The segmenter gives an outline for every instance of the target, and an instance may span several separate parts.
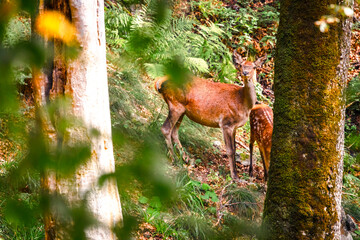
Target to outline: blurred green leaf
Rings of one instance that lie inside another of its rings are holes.
[[[143,204],[144,204],[148,203],[149,199],[147,197],[143,196],[142,196],[140,197],[139,197],[138,201]]]
[[[141,53],[147,53],[149,47],[153,44],[153,40],[154,36],[153,35],[153,31],[148,27],[144,27],[142,28],[138,28],[131,32],[128,43],[128,48],[127,50],[131,53],[135,54],[135,56],[138,56],[145,57],[147,56]]]
[[[139,222],[137,218],[133,216],[130,216],[126,214],[124,214],[123,218],[123,222],[121,225],[120,223],[115,226],[114,231],[119,239],[125,240],[129,240],[133,239],[133,232],[137,230],[138,228]]]
[[[30,226],[35,223],[34,222],[38,220],[36,216],[38,216],[38,209],[34,209],[29,206],[25,201],[10,199],[8,199],[7,204],[6,203],[4,214],[7,220],[11,223],[15,225],[21,225]]]
[[[160,199],[158,196],[153,196],[155,197],[152,197],[149,203],[149,206],[155,209],[160,210],[162,206]]]
[[[218,202],[219,200],[216,193],[215,192],[211,192],[210,191],[209,196],[213,202]]]
[[[151,0],[149,4],[151,11],[152,18],[153,18],[155,23],[160,24],[162,24],[167,18],[171,13],[169,9],[169,1],[167,0]]]
[[[72,221],[74,223],[72,227],[69,232],[69,236],[73,239],[85,240],[88,239],[85,233],[85,229],[86,230],[90,227],[97,224],[97,220],[93,217],[87,209],[86,203],[84,202],[83,204],[78,206],[71,209]]]
[[[204,183],[201,185],[201,189],[205,191],[207,191],[211,190],[211,188],[208,184]]]
[[[202,199],[207,200],[208,200],[210,196],[209,197],[209,192],[205,192],[205,194],[200,196]]]
[[[36,10],[37,12],[38,0],[19,0],[21,9],[22,9],[30,13],[34,13]]]
[[[68,177],[72,176],[79,167],[81,165],[85,163],[90,157],[91,156],[90,145],[86,143],[76,143],[76,145],[72,146],[62,146],[58,149],[58,153],[56,155],[55,165],[51,167],[55,170],[60,176],[64,177]]]
[[[189,71],[184,65],[184,59],[183,59],[179,56],[175,56],[174,58],[170,60],[170,62],[165,65],[165,74],[169,76],[169,80],[173,83],[178,87],[181,87],[192,79]]]
[[[38,42],[34,42],[25,41],[21,42],[20,42],[14,46],[14,54],[13,56],[15,61],[19,61],[36,66],[40,68],[44,65],[45,61],[45,54],[44,49]]]

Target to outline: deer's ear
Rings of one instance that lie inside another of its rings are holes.
[[[264,54],[266,55],[262,57],[257,59],[254,63],[257,68],[262,66],[267,59],[267,54]]]
[[[232,55],[233,62],[235,66],[235,68],[237,68],[238,69],[244,61],[245,60],[241,57],[240,53],[239,55],[235,49],[233,52],[233,57]]]

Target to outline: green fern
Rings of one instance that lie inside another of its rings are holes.
[[[165,66],[161,64],[146,63],[145,65],[145,69],[147,73],[150,77],[155,78],[160,77],[165,75]]]
[[[209,71],[207,62],[204,59],[200,58],[189,57],[185,58],[185,65],[189,67],[188,68],[194,71],[195,72],[204,73],[208,73],[208,71]]]
[[[122,8],[120,4],[114,4],[110,7],[105,8],[105,25],[107,42],[108,46],[112,48],[113,50],[119,48],[123,47],[125,42],[124,38],[130,31],[130,27],[132,23],[133,19],[131,15]]]
[[[148,1],[132,17],[120,7],[112,8],[107,10],[107,17],[106,21],[108,42],[115,50],[120,51],[122,56],[128,56],[140,66],[152,77],[156,77],[164,73],[164,68],[176,58],[184,61],[183,65],[196,75],[206,75],[212,72],[212,76],[223,81],[235,78],[235,70],[232,64],[230,55],[226,46],[222,43],[222,39],[226,36],[224,31],[216,24],[211,24],[208,26],[201,25],[195,20],[185,17],[173,18],[168,12],[160,23],[155,17],[154,19],[154,5],[157,1]]]
[[[360,78],[357,76],[350,81],[346,90],[346,98],[347,96],[346,102],[347,100],[347,105],[349,106],[357,102],[360,102]]]

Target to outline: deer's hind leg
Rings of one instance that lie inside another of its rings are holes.
[[[264,170],[264,176],[266,182],[268,178],[268,174],[270,162],[271,147],[265,147],[263,151],[265,152],[262,155]]]
[[[161,128],[161,130],[165,138],[165,141],[168,148],[170,152],[171,157],[174,162],[174,152],[172,139],[173,141],[173,138],[175,143],[179,144],[181,142],[178,140],[177,131],[178,127],[176,127],[176,125],[181,118],[182,121],[182,118],[185,112],[185,108],[181,105],[175,105],[169,102],[168,104],[169,108],[169,113],[167,118]],[[176,131],[175,138],[173,136],[173,132]],[[178,125],[180,125],[181,121],[180,122]],[[176,142],[178,141],[179,143]]]
[[[189,158],[184,150],[184,149],[179,139],[178,132],[180,126],[182,121],[185,114],[184,112],[184,114],[180,116],[180,117],[173,128],[171,136],[172,140],[172,142],[176,144],[177,149],[182,153],[182,157],[185,162],[188,163],[189,159]]]

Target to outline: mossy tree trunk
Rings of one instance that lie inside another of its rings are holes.
[[[350,20],[342,19],[340,23],[330,27],[329,32],[321,33],[314,23],[324,15],[329,14],[329,4],[344,4],[336,0],[281,0],[280,21],[277,38],[277,48],[275,62],[275,72],[274,89],[275,93],[274,114],[274,128],[272,140],[271,160],[268,187],[265,203],[263,222],[264,239],[340,239],[340,220],[343,156],[344,128],[344,113],[345,108],[344,95],[349,58],[350,40]]]
[[[106,62],[106,50],[104,16],[104,0],[45,0],[44,9],[62,12],[75,26],[77,30],[77,39],[81,47],[79,55],[74,59],[66,59],[66,46],[59,39],[48,45],[53,50],[53,59],[51,64],[47,64],[47,74],[35,74],[34,82],[36,102],[38,107],[54,100],[65,96],[71,99],[70,113],[82,123],[69,125],[64,135],[59,136],[50,122],[45,120],[42,126],[44,131],[48,136],[53,145],[61,148],[65,146],[75,146],[79,143],[89,143],[91,155],[89,160],[78,168],[74,176],[65,177],[53,171],[45,172],[42,178],[42,186],[51,194],[60,194],[73,208],[82,207],[89,212],[98,222],[85,230],[86,239],[108,240],[117,238],[112,231],[114,227],[122,225],[122,213],[117,185],[114,179],[108,180],[99,187],[99,179],[102,175],[114,173],[115,169],[112,140]],[[72,239],[77,237],[66,228],[70,225],[84,226],[91,220],[87,219],[83,222],[76,222],[76,218],[65,223],[56,211],[45,216],[45,239]],[[56,206],[51,206],[49,210],[56,209]],[[85,206],[81,205],[86,202]],[[62,151],[66,151],[65,147]]]

